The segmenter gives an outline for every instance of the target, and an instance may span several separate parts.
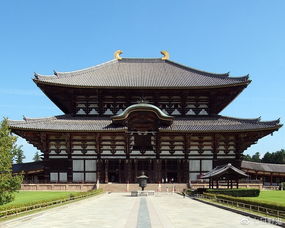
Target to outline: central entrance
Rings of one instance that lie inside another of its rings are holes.
[[[183,159],[154,159],[150,158],[148,159],[130,159],[126,160],[122,159],[109,159],[104,160],[103,165],[104,171],[101,175],[101,181],[106,183],[110,182],[115,183],[137,183],[137,177],[143,172],[149,177],[148,182],[151,183],[187,183],[187,176],[185,175],[188,171],[186,166],[184,165],[186,161]]]

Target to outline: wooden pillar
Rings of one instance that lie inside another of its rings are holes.
[[[164,159],[164,168],[165,166],[164,173],[164,177],[165,183],[168,182],[169,182],[167,175],[167,159]],[[167,181],[166,182],[166,180],[167,180]]]
[[[106,158],[105,163],[105,181],[103,182],[108,183],[109,182],[108,177],[108,164],[109,166],[108,161]]]
[[[161,183],[162,181],[162,166],[161,161],[162,163],[161,159],[158,159],[158,167],[157,165],[158,173],[158,183]]]
[[[70,183],[73,181],[73,166],[72,153],[71,149],[72,151],[72,146],[71,137],[70,133],[68,133],[65,135],[66,147],[66,151],[68,155],[68,160],[67,177],[67,182]]]
[[[131,182],[129,180],[129,166],[128,168],[129,164],[129,159],[125,159],[124,162],[124,170],[125,182],[127,183]]]
[[[152,183],[154,179],[152,172],[152,159],[149,159],[148,162],[148,174],[149,180],[148,178],[150,184],[151,183]]]
[[[217,178],[216,183],[216,187],[218,190],[219,186],[219,182]]]
[[[179,167],[181,167],[181,159],[178,159],[177,162],[177,183],[181,183],[181,172],[185,171]]]
[[[49,156],[48,139],[47,134],[43,132],[41,132],[40,135],[41,144],[42,148],[42,151],[44,155],[43,163],[44,165],[44,183],[49,183],[50,181],[50,176],[49,178],[50,173],[49,166]]]
[[[237,177],[236,184],[237,190],[239,187],[239,179]]]
[[[134,159],[134,165],[135,173],[134,171],[135,175],[134,178],[134,182],[137,182],[138,172],[138,168],[137,159]]]
[[[119,159],[118,162],[119,163],[118,166],[118,171],[119,173],[118,172],[119,183],[122,183],[122,176],[121,163],[121,159]]]
[[[101,159],[99,159],[97,160],[96,173],[96,183],[97,181],[102,182],[101,177],[101,167],[102,167],[101,163]]]
[[[233,180],[231,178],[230,182],[231,186],[231,190],[233,187]]]
[[[227,179],[227,186],[228,190],[230,185],[229,184],[229,179]]]
[[[190,176],[189,175],[189,170],[190,172],[189,167],[189,160],[187,159],[185,159],[185,179],[186,183],[189,183]]]

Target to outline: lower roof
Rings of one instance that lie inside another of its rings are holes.
[[[279,129],[282,125],[279,124],[279,120],[271,121],[260,121],[260,119],[241,119],[216,115],[215,116],[187,117],[176,117],[170,126],[161,126],[158,131],[165,132],[173,131],[190,132],[221,132],[225,131],[234,132],[248,131],[269,130],[274,131]],[[25,130],[46,131],[69,132],[91,132],[114,131],[126,131],[128,127],[115,125],[109,117],[76,117],[69,115],[62,115],[48,118],[31,119],[25,118],[21,121],[17,121],[9,120],[9,125],[12,130]]]

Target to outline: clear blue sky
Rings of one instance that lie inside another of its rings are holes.
[[[160,57],[160,50],[169,50],[172,60],[193,67],[212,72],[230,72],[233,77],[248,74],[253,81],[249,87],[220,114],[237,117],[252,118],[261,116],[263,120],[270,120],[280,118],[283,124],[285,120],[284,94],[285,69],[285,0],[270,1],[266,0],[217,0],[175,1],[171,0],[141,1],[98,1],[84,0],[80,1],[64,0],[57,1],[53,0],[46,1],[30,0],[23,1],[3,0],[0,4],[0,75],[1,79],[0,90],[0,115],[16,120],[21,119],[23,115],[30,117],[42,117],[60,115],[61,111],[50,101],[43,94],[32,81],[33,72],[44,74],[52,74],[52,70],[61,71],[71,71],[95,65],[112,59],[114,50],[120,49],[124,51],[123,57]],[[267,136],[248,149],[245,153],[275,151],[285,147],[285,127],[271,136]],[[22,140],[18,141],[25,146],[26,161],[30,161],[36,149]]]

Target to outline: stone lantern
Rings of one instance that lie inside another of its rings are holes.
[[[143,192],[144,190],[144,189],[147,185],[147,181],[148,177],[143,173],[145,172],[142,172],[142,175],[138,177],[137,177],[139,185],[142,189]]]

